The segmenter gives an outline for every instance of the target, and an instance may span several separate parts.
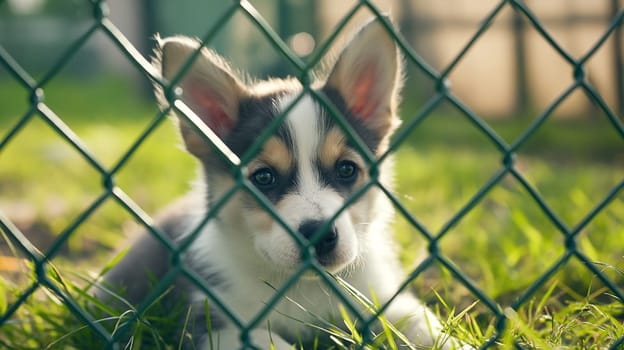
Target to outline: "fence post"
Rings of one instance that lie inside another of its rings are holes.
[[[516,114],[521,115],[525,114],[529,110],[529,106],[531,102],[528,91],[528,86],[526,56],[526,44],[525,27],[522,16],[518,10],[514,9],[512,20],[512,26],[514,50],[516,62],[515,78],[516,84],[515,102],[514,111]]]
[[[623,54],[624,48],[622,42],[624,39],[622,25],[619,25],[614,31],[613,62],[615,74],[615,84],[614,88],[615,92],[616,107],[616,113],[622,118],[624,118],[624,59]],[[611,14],[614,18],[619,10],[619,0],[611,0]]]
[[[310,34],[315,40],[318,40],[318,13],[317,9],[318,5],[315,1],[306,2],[300,1],[278,0],[277,4],[278,20],[277,29],[278,33],[284,41],[288,41],[294,35],[301,32]],[[278,65],[274,70],[273,74],[282,76],[293,73]],[[307,15],[300,16],[303,12]]]

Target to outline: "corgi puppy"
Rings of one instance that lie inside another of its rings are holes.
[[[325,337],[321,328],[333,320],[338,328],[343,325],[341,309],[364,318],[356,323],[362,325],[372,318],[371,312],[350,293],[337,286],[343,282],[381,305],[388,303],[382,317],[396,325],[411,344],[444,349],[461,348],[465,346],[443,332],[441,324],[427,307],[407,291],[398,291],[404,280],[392,240],[390,225],[392,207],[380,186],[391,189],[392,163],[388,156],[380,164],[375,161],[387,151],[390,136],[399,124],[397,112],[402,76],[402,63],[397,47],[380,20],[376,19],[362,27],[343,49],[326,78],[305,87],[295,78],[251,82],[235,72],[224,59],[194,40],[183,37],[159,38],[154,64],[174,86],[156,85],[156,94],[161,107],[176,114],[185,148],[200,161],[201,178],[191,194],[173,205],[157,221],[157,226],[180,251],[171,250],[147,232],[135,242],[123,259],[105,275],[105,285],[124,288],[124,296],[130,303],[140,303],[150,292],[150,281],[161,279],[175,268],[178,273],[173,292],[177,300],[183,298],[194,315],[183,331],[197,349],[300,349]],[[372,319],[368,333],[381,331]],[[210,307],[209,316],[205,315],[207,302]],[[269,137],[259,143],[260,135]]]

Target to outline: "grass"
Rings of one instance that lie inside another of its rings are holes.
[[[624,305],[577,257],[566,258],[566,236],[516,178],[508,175],[479,200],[460,220],[449,226],[455,216],[502,167],[502,155],[491,142],[460,114],[446,107],[433,113],[416,128],[397,152],[397,192],[401,203],[430,234],[437,234],[447,227],[438,248],[478,289],[501,307],[494,311],[454,278],[454,274],[438,262],[427,266],[412,284],[419,295],[426,299],[460,336],[474,344],[481,344],[497,332],[498,311],[507,327],[498,339],[499,347],[508,348],[515,342],[531,349],[560,348],[603,349],[624,335]],[[10,348],[25,349],[97,348],[102,341],[49,290],[57,289],[83,305],[100,309],[100,324],[114,331],[133,313],[118,314],[88,297],[85,280],[98,273],[116,245],[136,227],[133,218],[110,197],[74,229],[66,242],[56,248],[54,242],[104,191],[102,177],[36,114],[29,122],[0,152],[0,209],[43,251],[55,250],[51,260],[58,272],[47,272],[49,286],[42,285],[1,328],[0,344]],[[515,166],[566,228],[573,229],[624,179],[624,141],[601,115],[582,121],[558,122],[550,120],[519,149]],[[121,80],[110,79],[103,82],[83,82],[79,85],[56,79],[46,90],[46,103],[72,128],[102,165],[111,170],[158,114],[155,108]],[[195,173],[193,159],[180,150],[174,127],[166,119],[115,175],[115,183],[150,215],[186,190]],[[624,283],[624,195],[622,191],[574,237],[575,247],[622,290]],[[36,280],[29,267],[12,258],[24,255],[0,244],[0,254],[11,259],[0,261],[0,315]],[[165,333],[167,317],[155,305],[130,329],[132,348],[177,348],[178,343]],[[420,265],[427,253],[428,241],[406,219],[399,216],[395,225],[403,263],[409,270]],[[14,85],[0,82],[0,96],[11,104],[0,104],[0,138],[28,111],[27,94]],[[488,121],[493,129],[511,145],[531,119]],[[539,286],[531,289],[541,276],[562,259],[564,263]],[[361,336],[354,327],[346,327],[352,331],[340,334],[345,345]],[[510,308],[522,297],[519,307]],[[106,318],[104,312],[117,317]],[[345,319],[348,325],[357,321]]]

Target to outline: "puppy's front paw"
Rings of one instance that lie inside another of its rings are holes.
[[[453,337],[451,337],[442,345],[441,349],[446,350],[474,350],[477,348],[473,346],[462,342]]]
[[[200,349],[205,350],[225,350],[242,349],[244,344],[241,341],[241,335],[239,330],[232,327],[216,331],[212,338],[212,342],[208,339],[204,338],[202,345]],[[295,348],[278,335],[270,332],[266,329],[259,328],[251,331],[250,336],[250,342],[253,344],[254,348],[272,350],[290,350]]]

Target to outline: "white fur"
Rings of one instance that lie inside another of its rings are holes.
[[[260,210],[248,211],[241,203],[245,194],[237,193],[220,209],[216,218],[208,222],[184,254],[186,260],[201,276],[216,272],[226,280],[212,289],[221,301],[245,324],[256,319],[262,313],[262,319],[250,333],[254,345],[267,350],[271,344],[279,350],[290,349],[295,341],[313,336],[315,329],[308,324],[319,324],[318,316],[325,320],[340,320],[339,306],[342,302],[315,272],[301,270],[300,247],[285,228]],[[342,279],[368,297],[384,304],[392,298],[401,284],[403,277],[389,231],[392,206],[378,189],[372,188],[333,221],[340,238],[329,263],[324,268]],[[395,45],[378,22],[370,22],[345,48],[327,82],[345,96],[347,107],[362,113],[362,123],[382,136],[381,149],[398,123],[395,117],[400,71]],[[327,221],[344,205],[345,199],[334,189],[321,183],[316,165],[323,128],[317,105],[310,96],[306,95],[293,106],[285,120],[294,142],[293,153],[297,170],[296,187],[274,204],[278,214],[294,231],[307,220]],[[245,87],[219,56],[205,49],[180,83],[186,90],[182,96],[191,108],[198,107],[206,123],[215,123],[221,136],[227,134],[230,121],[236,122],[236,98],[270,89],[269,84]],[[405,321],[405,335],[415,344],[429,346],[436,344],[447,350],[461,345],[443,333],[439,321],[418,299],[406,292],[401,292],[384,313],[390,322]],[[173,39],[164,40],[163,64],[171,63],[173,67],[162,67],[167,79],[174,74],[198,45],[186,39]],[[241,349],[241,332],[231,321],[227,321],[225,328],[216,330],[213,338],[218,340],[221,350]],[[208,168],[210,198],[218,199],[235,183],[229,174],[214,173]],[[189,150],[199,158],[210,157],[210,150],[190,128],[182,125],[183,136]],[[297,272],[299,277],[272,309],[266,305],[275,299],[275,294]],[[299,93],[284,95],[276,104],[276,114],[286,109]],[[202,220],[204,213],[198,213],[185,223],[182,231],[189,232]],[[213,100],[205,101],[204,95],[190,91],[198,81]],[[389,186],[389,164],[381,165],[383,185]],[[200,290],[194,290],[192,298],[199,302],[207,297]],[[207,337],[203,337],[201,349],[212,349]],[[197,189],[200,198],[207,198],[204,186]],[[167,104],[161,89],[158,94],[162,104]],[[352,299],[352,304],[363,312],[363,307]],[[178,240],[183,242],[189,235],[184,233]],[[350,91],[356,91],[355,96],[349,96]]]
[[[310,96],[304,95],[293,107],[285,120],[292,135],[297,162],[297,191],[286,195],[280,202],[277,208],[288,224],[294,229],[307,220],[314,220],[327,221],[341,208],[343,200],[337,192],[328,187],[321,185],[318,172],[315,168],[315,164],[321,142],[321,130],[324,125],[319,125],[318,108]],[[299,263],[298,245],[280,224],[275,223],[268,239],[257,243],[258,247],[277,265],[293,266]],[[336,260],[334,265],[325,267],[331,272],[337,272],[355,259],[357,252],[357,238],[351,221],[348,217],[348,212],[345,212],[334,221],[336,228],[340,235],[340,239],[335,252]],[[281,99],[277,111],[284,111],[294,102],[296,95],[290,95]]]
[[[260,312],[266,312],[266,316],[250,334],[254,345],[267,350],[271,345],[279,350],[292,349],[291,342],[313,336],[315,329],[306,324],[319,324],[318,316],[326,320],[340,318],[338,311],[342,303],[320,278],[307,278],[315,273],[303,275],[286,293],[274,309],[266,310],[268,303],[291,275],[296,272],[300,262],[299,247],[281,225],[274,223],[264,230],[254,214],[243,215],[235,199],[221,211],[218,220],[211,221],[192,244],[186,254],[195,266],[206,266],[219,272],[228,279],[225,289],[215,289],[220,299],[245,323],[254,320]],[[398,289],[402,277],[392,245],[387,222],[389,204],[382,197],[374,194],[369,201],[358,202],[339,216],[335,223],[342,239],[336,253],[339,262],[334,266],[326,267],[369,298],[375,297],[381,303],[387,302]],[[320,141],[315,107],[309,97],[304,97],[292,110],[287,119],[293,133],[300,175],[297,190],[280,201],[277,207],[278,213],[294,230],[302,222],[309,219],[328,219],[342,206],[343,200],[335,191],[321,186],[312,164]],[[392,322],[407,322],[404,332],[411,341],[419,345],[445,344],[440,347],[448,350],[457,345],[454,340],[442,341],[448,337],[441,332],[441,326],[435,316],[419,301],[408,293],[401,293],[384,314]],[[217,331],[212,338],[218,338],[221,350],[241,348],[240,331],[230,322],[225,329]],[[196,291],[193,298],[198,302],[207,298],[202,292]],[[212,349],[208,337],[204,337],[201,349]],[[229,184],[213,183],[214,188],[228,188]],[[285,108],[291,100],[288,96],[282,102],[281,107]],[[198,215],[195,222],[199,222],[202,216]],[[362,311],[361,305],[352,301]],[[230,181],[225,178],[216,181]]]

